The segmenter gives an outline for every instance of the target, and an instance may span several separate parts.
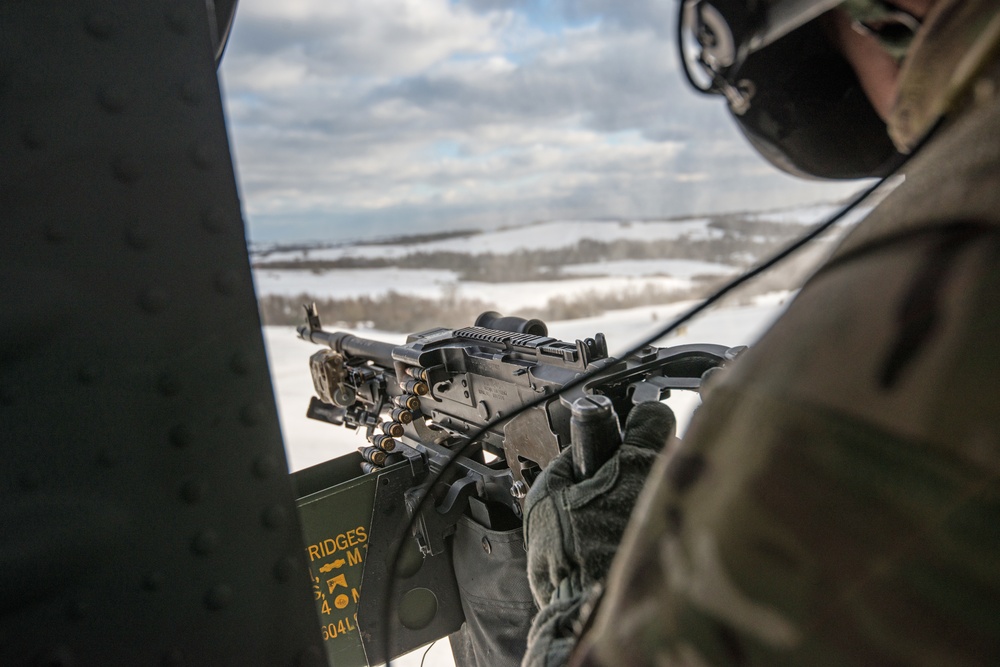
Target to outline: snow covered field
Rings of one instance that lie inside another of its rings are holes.
[[[404,269],[392,267],[373,269],[336,269],[319,272],[303,270],[277,270],[259,269],[255,271],[255,285],[258,295],[278,294],[293,297],[306,293],[315,297],[344,298],[363,296],[376,296],[392,290],[405,294],[429,298],[439,298],[445,286],[457,284],[457,275],[454,271],[421,269]]]
[[[565,269],[566,273],[590,274],[597,272],[610,274],[606,277],[570,278],[558,280],[494,283],[458,280],[456,273],[449,271],[414,269],[334,269],[321,272],[259,269],[254,277],[258,294],[275,294],[291,297],[307,294],[315,298],[344,298],[364,296],[376,297],[389,291],[435,300],[446,294],[459,298],[479,299],[510,312],[525,308],[542,308],[555,297],[569,297],[594,292],[602,294],[647,289],[678,291],[689,289],[694,285],[692,277],[696,275],[722,275],[734,273],[734,267],[719,264],[681,260],[653,260],[648,262],[614,262],[574,265]]]
[[[446,252],[468,253],[489,252],[501,254],[523,250],[552,250],[570,247],[585,239],[598,240],[617,239],[639,241],[718,238],[722,231],[711,227],[709,218],[696,217],[682,220],[624,221],[592,220],[562,220],[541,222],[492,231],[457,234],[451,238],[406,244],[355,242],[332,244],[317,243],[315,247],[286,250],[258,248],[257,252],[268,261],[333,260],[347,257],[392,259],[415,253]],[[838,207],[831,204],[818,204],[811,206],[750,213],[744,214],[748,220],[796,225],[812,225],[833,213]],[[868,209],[864,209],[854,216],[856,218],[866,213]]]
[[[574,264],[563,268],[563,272],[567,274],[600,274],[612,276],[633,277],[666,275],[678,278],[690,278],[700,275],[725,275],[735,271],[733,266],[711,262],[677,259],[650,259],[648,260],[627,260]]]
[[[276,270],[261,268],[254,273],[258,294],[276,294],[292,297],[307,293],[317,297],[344,298],[362,296],[377,296],[390,290],[423,298],[439,298],[445,290],[467,298],[477,298],[501,304],[506,308],[541,307],[552,297],[597,290],[602,292],[620,290],[648,284],[667,290],[678,290],[690,287],[695,276],[732,274],[736,269],[732,266],[717,263],[687,260],[664,259],[660,260],[633,260],[579,264],[562,267],[565,274],[602,275],[608,278],[587,278],[509,283],[460,282],[456,273],[448,270],[387,268],[334,269],[317,272],[305,270]]]
[[[522,250],[552,250],[574,246],[583,239],[599,240],[618,239],[639,241],[670,240],[686,237],[694,239],[716,237],[721,233],[709,227],[709,218],[698,218],[681,221],[552,221],[480,233],[472,233],[442,240],[413,243],[405,245],[360,243],[323,248],[270,252],[266,256],[267,261],[334,260],[346,257],[376,257],[394,259],[408,254],[438,252],[472,253],[489,252],[502,254]]]
[[[683,221],[655,222],[565,221],[543,223],[434,241],[379,245],[350,244],[333,247],[320,246],[287,251],[257,252],[255,262],[265,262],[254,271],[257,294],[291,297],[307,294],[315,298],[376,297],[389,291],[423,298],[436,299],[447,293],[453,297],[482,300],[510,312],[524,308],[542,308],[555,297],[571,298],[588,293],[622,293],[631,290],[683,291],[692,288],[694,276],[725,275],[737,270],[731,265],[682,259],[594,262],[560,267],[569,278],[558,280],[538,280],[497,283],[461,281],[458,272],[428,268],[415,269],[398,267],[309,269],[269,268],[265,263],[282,262],[287,263],[330,261],[347,258],[380,258],[389,260],[416,253],[448,252],[472,255],[487,252],[502,255],[525,250],[554,250],[573,247],[583,239],[607,241],[641,241],[714,238],[723,234],[720,230],[709,227],[709,220],[702,218]]]

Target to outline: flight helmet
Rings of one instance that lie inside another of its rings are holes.
[[[723,95],[739,128],[760,154],[784,171],[807,178],[842,179],[885,176],[900,157],[889,136],[885,122],[878,116],[860,85],[852,68],[829,38],[823,15],[841,5],[851,13],[856,29],[870,30],[893,57],[901,60],[919,23],[882,0],[682,0],[678,25],[678,41],[683,69],[690,83],[700,92]]]

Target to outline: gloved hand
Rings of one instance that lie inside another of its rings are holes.
[[[528,572],[531,591],[540,610],[554,602],[568,609],[566,604],[583,597],[595,584],[604,580],[647,475],[658,454],[674,431],[676,420],[670,408],[657,401],[634,406],[629,416],[620,449],[589,479],[576,482],[570,447],[562,452],[536,479],[524,502],[524,527],[528,556]]]

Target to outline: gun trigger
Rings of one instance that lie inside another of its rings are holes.
[[[437,508],[437,512],[447,519],[450,524],[457,520],[459,515],[463,513],[467,504],[468,498],[474,494],[476,490],[477,480],[471,475],[452,483],[446,496],[441,505]]]

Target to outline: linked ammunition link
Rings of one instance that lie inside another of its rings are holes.
[[[404,427],[400,422],[392,421],[382,422],[380,426],[383,433],[394,438],[398,438],[402,436],[404,432]]]
[[[404,394],[393,398],[393,403],[399,407],[415,412],[419,410],[421,406],[421,402],[419,397],[411,394]]]
[[[408,375],[412,378],[426,382],[427,380],[427,370],[422,368],[416,367],[408,367],[406,370],[407,375]]]
[[[413,419],[413,415],[412,411],[406,408],[394,408],[391,412],[391,417],[393,421],[398,422],[403,425],[412,423]]]
[[[376,447],[359,447],[358,451],[367,462],[379,467],[384,466],[388,455],[385,451]]]
[[[403,437],[405,430],[403,425],[412,423],[421,406],[420,398],[415,393],[428,391],[426,383],[420,379],[413,379],[406,382],[407,393],[394,397],[391,402],[396,406],[391,410],[390,419],[378,425],[377,431],[369,433],[368,439],[372,446],[357,449],[364,460],[361,465],[362,471],[367,474],[380,471],[385,465],[399,458],[399,454],[391,454],[397,450],[397,438]],[[410,368],[409,375],[422,375],[421,369]]]
[[[406,382],[402,387],[405,392],[419,396],[423,396],[429,393],[428,385],[422,380],[413,379]]]
[[[372,437],[371,441],[374,446],[386,452],[393,452],[396,448],[396,442],[390,435],[378,434]]]

